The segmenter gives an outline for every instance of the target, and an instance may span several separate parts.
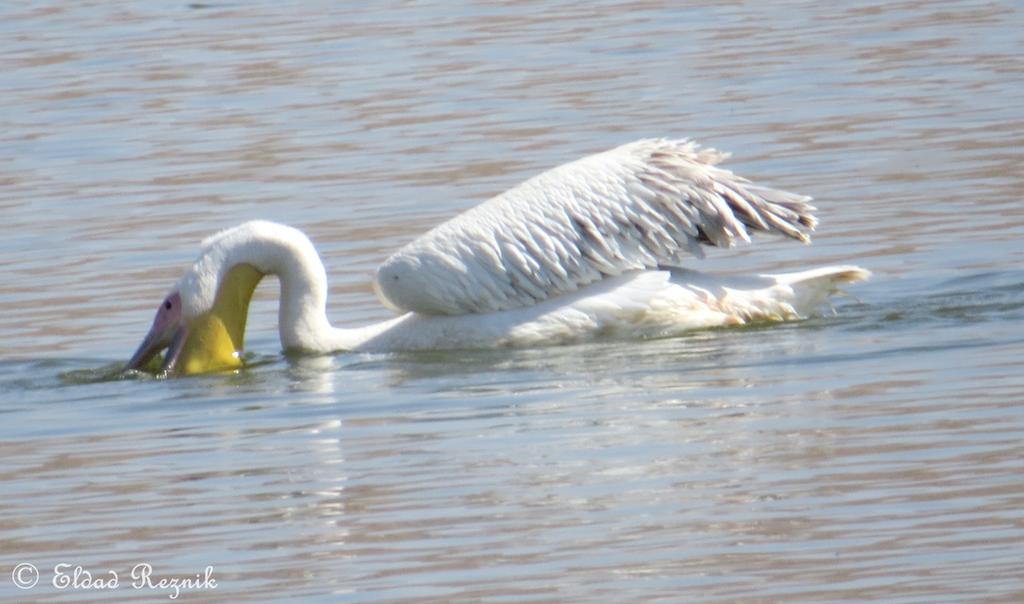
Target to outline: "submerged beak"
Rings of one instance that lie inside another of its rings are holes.
[[[188,331],[181,318],[181,304],[179,295],[175,293],[169,296],[160,306],[149,331],[136,351],[126,365],[126,369],[133,370],[141,370],[148,365],[152,358],[165,349],[169,349],[161,366],[162,371],[172,371],[184,344],[187,339]]]

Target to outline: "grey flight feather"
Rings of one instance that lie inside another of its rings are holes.
[[[377,271],[374,287],[382,301],[394,309],[429,314],[460,315],[522,308],[573,291],[604,278],[632,270],[680,265],[687,256],[703,256],[701,245],[730,247],[738,240],[749,241],[748,231],[776,233],[806,242],[816,223],[809,197],[762,187],[715,165],[728,156],[686,140],[647,139],[638,141],[551,169],[439,225],[390,256]]]

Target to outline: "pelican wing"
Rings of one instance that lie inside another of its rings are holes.
[[[760,186],[715,165],[728,156],[686,140],[653,139],[637,141],[551,169],[439,225],[390,256],[377,271],[374,288],[383,302],[395,309],[430,314],[456,315],[497,311],[530,306],[624,271],[680,265],[687,256],[703,256],[701,245],[730,247],[738,240],[749,241],[748,231],[775,232],[806,242],[815,225],[810,198]]]

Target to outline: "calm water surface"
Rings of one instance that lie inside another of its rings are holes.
[[[320,2],[8,2],[0,16],[0,599],[167,601],[167,591],[132,588],[129,569],[147,562],[157,577],[193,577],[211,566],[218,588],[185,590],[179,600],[463,601],[526,602],[772,601],[1007,602],[1024,600],[1024,74],[1024,11],[1016,2],[769,2],[403,3],[386,6]],[[725,271],[767,271],[855,261],[876,276],[836,304],[837,314],[789,325],[709,331],[677,339],[512,352],[286,358],[277,353],[274,284],[259,289],[248,345],[259,362],[240,374],[172,380],[88,380],[125,360],[147,329],[157,303],[209,233],[254,217],[288,222],[312,234],[330,271],[332,317],[347,325],[386,317],[369,290],[369,274],[387,253],[427,227],[550,166],[643,136],[688,136],[735,153],[731,166],[744,175],[816,197],[822,223],[812,247],[771,240],[713,256],[703,266]],[[117,590],[57,589],[53,568],[62,563],[122,579]],[[40,584],[20,591],[11,573],[25,561],[39,568]]]

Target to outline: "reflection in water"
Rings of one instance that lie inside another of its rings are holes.
[[[1023,420],[1020,370],[1024,306],[1020,67],[1024,17],[1013,4],[964,1],[938,3],[730,4],[443,5],[282,7],[276,4],[44,3],[1,9],[4,127],[0,133],[0,416],[0,543],[4,568],[28,560],[44,571],[40,587],[17,597],[52,598],[48,570],[61,561],[123,572],[146,561],[159,573],[189,575],[213,564],[219,590],[182,594],[190,599],[497,600],[1011,601],[1020,597]],[[107,379],[136,345],[158,300],[208,233],[253,217],[288,222],[311,234],[331,274],[330,315],[356,325],[385,317],[370,294],[369,275],[386,254],[436,222],[553,165],[642,136],[688,136],[737,153],[730,165],[760,182],[814,195],[823,221],[811,248],[770,241],[712,255],[700,268],[747,273],[857,261],[877,276],[828,316],[795,324],[708,331],[674,339],[509,352],[294,357],[278,354],[275,286],[258,289],[247,339],[256,361],[247,372],[179,380]]]

